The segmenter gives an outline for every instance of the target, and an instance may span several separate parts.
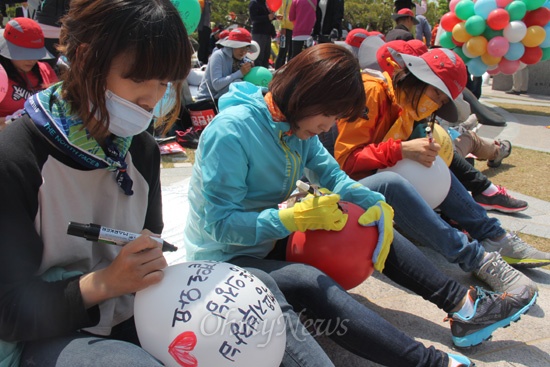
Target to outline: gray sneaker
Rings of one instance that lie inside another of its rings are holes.
[[[499,252],[504,260],[511,265],[515,267],[532,268],[550,265],[550,253],[540,251],[532,247],[519,238],[513,231],[510,234],[500,241],[493,241],[489,239],[482,240],[482,243],[487,252]]]
[[[472,273],[478,278],[490,286],[493,291],[504,293],[505,292],[509,293],[521,287],[526,286],[530,289],[532,294],[538,291],[538,286],[530,279],[522,273],[512,267],[504,261],[498,252],[490,252],[489,254],[490,258]]]
[[[499,147],[499,151],[497,157],[493,160],[488,160],[487,165],[488,167],[495,168],[500,166],[502,162],[502,160],[510,156],[512,149],[512,145],[510,141],[506,140],[497,140]]]

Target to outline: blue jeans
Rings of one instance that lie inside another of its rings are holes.
[[[87,367],[101,367],[105,366],[118,367],[134,366],[139,367],[147,367],[164,366],[161,363],[139,346],[133,318],[132,318],[114,327],[112,335],[108,338],[75,331],[67,335],[25,343],[21,358],[20,367],[72,367],[76,366]]]
[[[230,262],[242,267],[261,269],[271,275],[286,299],[298,313],[305,312],[314,323],[317,331],[326,335],[346,349],[366,359],[388,366],[437,366],[448,367],[448,355],[432,347],[427,347],[411,338],[349,295],[346,291],[325,274],[312,266],[280,260],[260,259],[249,257],[237,257]],[[394,230],[395,238],[386,262],[383,273],[400,285],[406,287],[447,312],[453,310],[466,295],[467,289],[442,273],[410,242]],[[298,357],[305,362],[296,366],[326,366],[314,360],[319,357],[314,349],[310,350],[300,342],[291,343],[287,341],[287,353]]]
[[[484,209],[476,203],[455,176],[451,172],[451,185],[448,195],[439,207],[444,214],[458,222],[469,232],[472,237],[478,239],[470,242],[466,235],[452,227],[431,209],[409,182],[401,176],[393,172],[381,172],[358,181],[370,189],[381,193],[385,196],[387,203],[393,207],[395,213],[394,220],[399,230],[408,237],[433,249],[441,254],[451,263],[456,263],[465,271],[472,271],[477,268],[483,257],[485,250],[478,240],[496,237],[505,233],[497,219],[488,217]]]

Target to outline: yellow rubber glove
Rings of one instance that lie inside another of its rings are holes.
[[[378,228],[379,235],[375,251],[374,251],[372,260],[377,271],[382,272],[393,240],[393,222],[394,212],[392,207],[384,201],[379,201],[374,205],[372,206],[359,218],[358,223],[363,226],[372,226],[376,225]]]
[[[297,203],[291,208],[278,210],[279,216],[282,223],[290,232],[300,231],[304,232],[309,229],[318,229],[339,231],[344,227],[347,221],[348,215],[343,213],[338,206],[340,198],[338,194],[328,195],[315,197],[309,194],[303,201]]]

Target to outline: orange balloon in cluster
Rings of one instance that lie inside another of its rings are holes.
[[[466,30],[465,26],[465,22],[463,22],[456,24],[453,28],[452,33],[453,39],[461,43],[467,42],[472,36]]]
[[[333,279],[346,290],[353,288],[360,284],[370,276],[374,270],[372,258],[378,239],[378,230],[376,226],[366,227],[360,225],[357,220],[366,211],[355,204],[341,201],[340,205],[343,211],[348,213],[348,220],[345,227],[340,231],[310,230],[303,232],[295,232],[290,236],[287,247],[286,256],[287,261],[309,264],[321,270]]]
[[[540,26],[536,25],[537,26],[531,26],[527,28],[526,34],[521,41],[525,47],[535,47],[540,45],[544,41],[546,36],[546,32],[544,28]]]
[[[489,66],[498,65],[502,58],[503,57],[498,56],[498,57],[493,56],[488,53],[484,53],[486,54],[481,55],[481,59],[485,64]]]
[[[472,38],[466,42],[466,47],[469,53],[475,57],[480,56],[486,53],[487,49],[487,43],[488,43],[486,38],[482,36],[477,36]]]

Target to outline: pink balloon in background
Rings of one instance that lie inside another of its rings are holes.
[[[8,77],[6,72],[2,65],[0,65],[0,102],[2,101],[7,93],[8,85]]]
[[[454,13],[456,5],[458,5],[456,4],[462,0],[451,0],[449,4],[449,7],[450,11]]]
[[[500,57],[504,56],[508,51],[509,49],[509,43],[507,39],[505,37],[501,36],[496,36],[489,40],[489,41],[487,45],[487,51],[491,56]]]
[[[499,8],[504,8],[512,2],[514,0],[496,0],[496,3]]]
[[[510,75],[514,74],[518,69],[520,65],[520,61],[518,60],[511,61],[504,58],[503,58],[499,64],[499,68],[502,73]]]

